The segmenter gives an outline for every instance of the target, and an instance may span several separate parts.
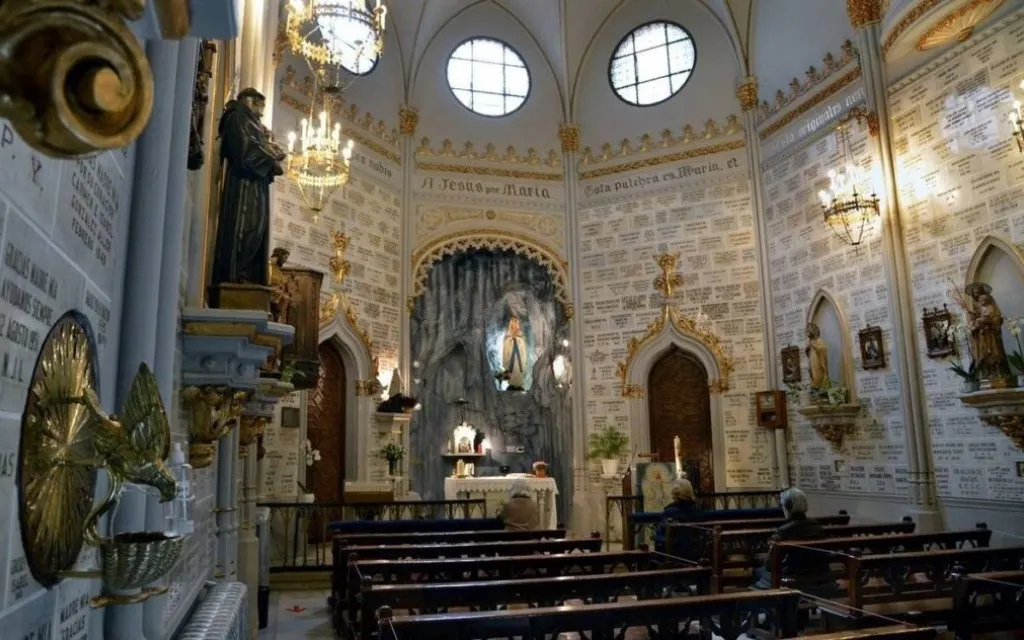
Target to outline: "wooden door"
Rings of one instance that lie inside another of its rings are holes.
[[[340,352],[332,345],[325,343],[319,347],[320,374],[317,387],[309,394],[307,436],[314,449],[318,449],[322,459],[307,469],[307,482],[315,493],[317,502],[341,502],[344,488],[346,428],[345,421],[346,386],[347,382],[345,368]]]
[[[714,492],[713,457],[710,412],[710,398],[707,373],[702,364],[693,356],[674,347],[654,364],[649,375],[648,386],[649,420],[651,451],[658,451],[659,459],[666,462],[674,461],[673,437],[680,436],[683,458],[696,461],[699,467],[700,485],[694,487],[698,492],[709,493]]]

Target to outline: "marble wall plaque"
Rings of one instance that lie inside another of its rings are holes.
[[[54,228],[57,196],[61,172],[64,165],[37,152],[28,147],[15,132],[8,121],[0,119],[0,190],[18,207],[26,213],[49,234]]]
[[[0,626],[3,630],[3,638],[13,640],[55,640],[57,637],[55,633],[55,609],[57,601],[57,590],[49,590],[37,593],[31,602],[26,601],[19,607],[0,616]]]
[[[85,640],[89,637],[90,615],[92,611],[90,604],[90,598],[100,593],[99,581],[66,579],[57,586],[57,630],[56,639],[61,640]]]
[[[948,293],[951,281],[963,285],[967,266],[978,245],[990,234],[1017,245],[1024,244],[1024,157],[1018,153],[1006,116],[1015,98],[1020,99],[1019,83],[1024,75],[1024,59],[1019,53],[1024,42],[1024,23],[1019,19],[991,36],[967,46],[959,56],[910,77],[891,92],[892,132],[897,165],[904,171],[897,180],[915,309],[948,303],[955,314],[959,313]],[[1024,455],[999,431],[981,424],[975,412],[955,400],[961,383],[949,370],[950,361],[921,356],[919,360],[923,378],[937,489],[941,497],[1019,502],[1024,494],[1024,478],[1017,476],[1016,465]],[[1015,316],[1013,295],[995,293],[1007,317]],[[1016,347],[1008,334],[1003,337],[1008,351]]]
[[[746,168],[746,157],[743,149],[709,155],[673,164],[667,163],[654,168],[630,173],[624,172],[611,177],[602,177],[581,181],[580,199],[595,204],[599,201],[628,198],[638,198],[653,191],[664,193],[683,188],[683,184],[695,183],[701,185],[710,178],[720,177]],[[697,202],[704,200],[699,186],[696,192],[692,191],[682,196],[684,201],[695,197]]]
[[[89,158],[66,162],[60,182],[59,212],[60,219],[54,230],[55,241],[71,258],[108,296],[113,294],[113,287],[124,266],[124,247],[130,201],[130,186],[115,160],[116,151]]]
[[[17,505],[17,489],[16,484],[20,431],[20,421],[9,417],[0,417],[0,542],[0,573],[3,577],[0,581],[0,609],[4,606],[5,598],[8,586],[9,558],[12,547],[21,547],[20,538],[12,538],[18,531],[14,524],[18,516]]]

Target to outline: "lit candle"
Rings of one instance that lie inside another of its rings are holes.
[[[296,140],[296,135],[294,131],[288,133],[288,152],[293,154]]]

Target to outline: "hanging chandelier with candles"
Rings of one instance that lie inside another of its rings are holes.
[[[1009,115],[1009,121],[1013,127],[1013,135],[1017,143],[1019,151],[1024,153],[1024,107],[1019,99],[1014,102],[1013,109]],[[1020,88],[1024,91],[1024,80],[1020,84]]]
[[[864,195],[869,189],[867,180],[860,168],[855,164],[850,146],[848,126],[844,123],[837,126],[836,137],[840,154],[846,161],[845,167],[838,171],[833,169],[828,172],[830,182],[829,189],[818,192],[824,212],[824,223],[846,244],[855,247],[860,246],[865,233],[879,215],[879,200],[873,192],[870,196]]]
[[[353,145],[353,141],[342,144],[340,122],[331,123],[332,107],[329,94],[324,93],[324,107],[315,121],[311,112],[310,118],[301,120],[299,132],[288,132],[288,155],[285,168],[286,176],[298,186],[304,202],[311,211],[314,224],[318,221],[319,215],[328,204],[333,193],[348,182]]]
[[[340,66],[357,75],[368,73],[372,69],[383,49],[387,9],[381,0],[292,0],[288,5],[285,32],[293,52],[305,58],[313,69],[321,73],[332,67]]]

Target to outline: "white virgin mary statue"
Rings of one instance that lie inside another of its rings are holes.
[[[503,341],[502,354],[502,365],[504,373],[503,378],[507,381],[509,390],[522,391],[525,387],[525,379],[527,363],[527,343],[521,329],[518,317],[512,316],[509,320]]]

